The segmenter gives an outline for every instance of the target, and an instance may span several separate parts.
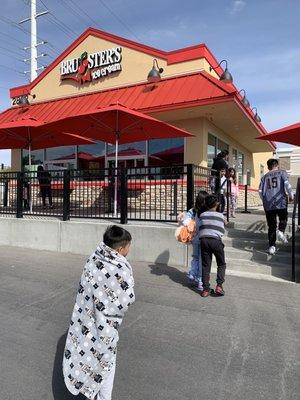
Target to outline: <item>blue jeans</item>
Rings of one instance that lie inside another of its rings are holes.
[[[200,243],[199,238],[197,238],[192,241],[193,251],[191,265],[191,270],[190,268],[189,274],[193,275],[197,281],[202,281],[202,265],[201,254]]]

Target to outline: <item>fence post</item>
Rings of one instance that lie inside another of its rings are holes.
[[[3,206],[6,207],[8,206],[8,181],[7,179],[4,183],[4,187],[3,200]]]
[[[247,206],[248,208],[248,186],[247,184],[243,187],[245,187],[245,200],[244,211],[241,212],[247,214],[252,212],[248,211]]]
[[[226,212],[226,216],[227,222],[229,222],[229,218],[230,212],[229,214],[230,208],[230,204],[231,196],[230,198],[231,192],[231,183],[230,179],[227,179],[226,186],[226,207],[227,205]]]
[[[122,167],[120,174],[120,191],[121,195],[120,204],[120,223],[123,224],[127,224],[128,220],[128,195],[127,174],[127,169],[123,168]]]
[[[173,216],[177,216],[178,214],[177,206],[178,194],[178,184],[176,180],[172,185],[173,187],[173,211],[168,215]]]
[[[17,172],[17,204],[16,217],[19,218],[23,218],[23,193],[24,177],[24,173],[22,172]]]
[[[192,208],[194,204],[194,165],[192,164],[187,164],[187,208],[188,210]]]
[[[63,173],[63,221],[66,221],[70,219],[70,170],[64,170]]]

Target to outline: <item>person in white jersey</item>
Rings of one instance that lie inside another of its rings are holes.
[[[289,182],[287,172],[279,169],[278,159],[269,159],[267,162],[269,172],[262,177],[259,187],[259,194],[262,200],[266,216],[268,226],[269,254],[274,255],[276,252],[276,237],[284,243],[287,243],[287,239],[285,233],[288,217],[288,202],[293,202],[294,196],[291,186]],[[277,229],[277,216],[279,219],[278,232]]]

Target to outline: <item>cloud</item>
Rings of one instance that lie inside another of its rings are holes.
[[[231,6],[230,14],[232,15],[236,15],[238,13],[245,7],[246,3],[246,1],[240,0],[234,0]]]

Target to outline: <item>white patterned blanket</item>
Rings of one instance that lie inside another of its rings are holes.
[[[63,361],[63,370],[65,382],[68,389],[74,395],[81,393],[91,400],[95,398],[101,387],[101,382],[110,371],[116,361],[116,355],[117,343],[119,338],[118,329],[129,306],[135,299],[132,269],[127,259],[103,243],[101,243],[87,261],[83,271],[67,337]]]

